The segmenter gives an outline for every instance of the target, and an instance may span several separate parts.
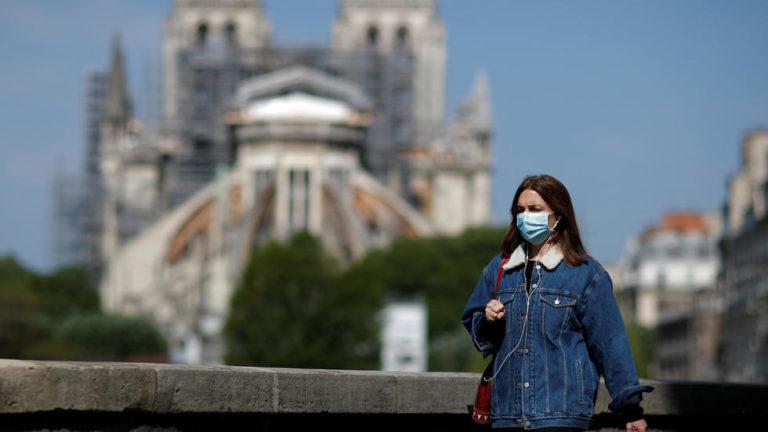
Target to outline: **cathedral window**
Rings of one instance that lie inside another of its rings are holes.
[[[255,201],[259,202],[258,201],[262,198],[263,194],[267,187],[271,185],[273,181],[274,171],[270,169],[257,169],[255,172],[254,188],[255,196]]]
[[[299,230],[308,228],[310,199],[310,177],[309,170],[303,169],[289,169],[289,209],[288,214],[289,231],[294,232]]]
[[[367,41],[368,47],[376,47],[378,43],[379,34],[379,30],[378,29],[375,25],[371,25],[368,29],[367,34]]]
[[[205,46],[208,34],[208,25],[205,23],[201,23],[197,25],[196,36],[196,44],[199,46]]]
[[[409,38],[408,29],[404,26],[400,26],[397,31],[395,45],[398,50],[404,50],[408,48]]]
[[[225,26],[225,32],[226,40],[229,45],[237,45],[237,30],[236,25],[232,22],[228,22]]]

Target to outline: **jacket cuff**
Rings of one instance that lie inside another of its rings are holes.
[[[643,419],[644,415],[644,409],[638,404],[632,404],[625,407],[621,414],[624,423],[628,423]]]
[[[495,322],[487,322],[484,312],[475,312],[472,325],[473,340],[478,350],[483,354],[483,358],[485,358],[493,352],[495,347],[494,340],[495,333],[499,331],[499,326],[495,325]]]
[[[614,395],[612,402],[608,405],[610,410],[615,413],[619,413],[627,406],[637,404],[642,400],[642,392],[651,392],[656,389],[654,386],[641,384],[635,385],[628,386],[621,390],[618,394]]]
[[[472,334],[474,343],[477,349],[482,352],[484,357],[486,357],[491,346],[489,342],[483,337],[484,317],[483,312],[475,312],[473,317],[472,328]]]

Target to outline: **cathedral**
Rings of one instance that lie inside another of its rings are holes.
[[[325,248],[345,266],[397,238],[459,233],[469,227],[490,224],[492,122],[487,77],[479,71],[471,92],[450,121],[445,118],[446,31],[437,13],[437,0],[341,0],[332,30],[331,47],[278,47],[271,42],[271,25],[260,0],[176,0],[165,24],[163,47],[163,127],[150,130],[135,118],[126,84],[124,57],[119,41],[113,44],[110,69],[99,83],[104,91],[94,93],[97,115],[88,116],[90,174],[98,199],[88,207],[98,222],[93,248],[100,258],[100,291],[104,310],[147,317],[158,325],[169,343],[174,363],[220,364],[225,350],[221,333],[228,311],[229,300],[252,249],[271,239],[282,240],[303,229],[319,237]]]

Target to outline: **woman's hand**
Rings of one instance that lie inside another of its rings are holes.
[[[504,314],[504,306],[499,300],[493,299],[486,305],[485,310],[485,316],[487,321],[492,322],[503,318]]]
[[[640,419],[635,421],[626,423],[626,431],[629,432],[646,432],[647,427],[647,423],[644,419]]]

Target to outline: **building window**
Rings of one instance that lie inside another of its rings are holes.
[[[367,37],[367,45],[372,48],[377,46],[378,44],[379,35],[379,31],[377,27],[373,25],[371,25],[368,29],[366,39]]]
[[[225,26],[225,34],[226,40],[229,45],[237,45],[237,30],[236,25],[232,22],[228,22]]]
[[[196,32],[196,44],[199,46],[203,46],[206,44],[209,28],[207,24],[203,22],[203,23],[198,24]]]
[[[309,170],[291,169],[289,172],[289,228],[290,232],[308,228],[310,199],[309,195],[310,191],[310,181]]]
[[[398,50],[404,50],[408,48],[408,42],[409,44],[408,37],[409,39],[408,30],[405,26],[400,26],[396,32],[396,36],[395,45]]]
[[[308,229],[309,225],[309,211],[310,201],[310,175],[309,170],[304,170],[304,182],[303,191],[304,195],[303,210],[303,227]]]
[[[269,169],[257,169],[255,172],[254,190],[255,198],[255,202],[259,202],[263,195],[264,190],[271,185],[273,181],[274,171]]]
[[[667,252],[668,256],[672,258],[679,258],[683,256],[683,249],[682,245],[678,243],[675,243],[668,246]]]
[[[294,205],[295,197],[295,172],[292,168],[289,172],[289,194],[288,205],[289,203],[288,218],[289,232],[293,234],[295,225],[294,220],[294,211],[295,203]]]

